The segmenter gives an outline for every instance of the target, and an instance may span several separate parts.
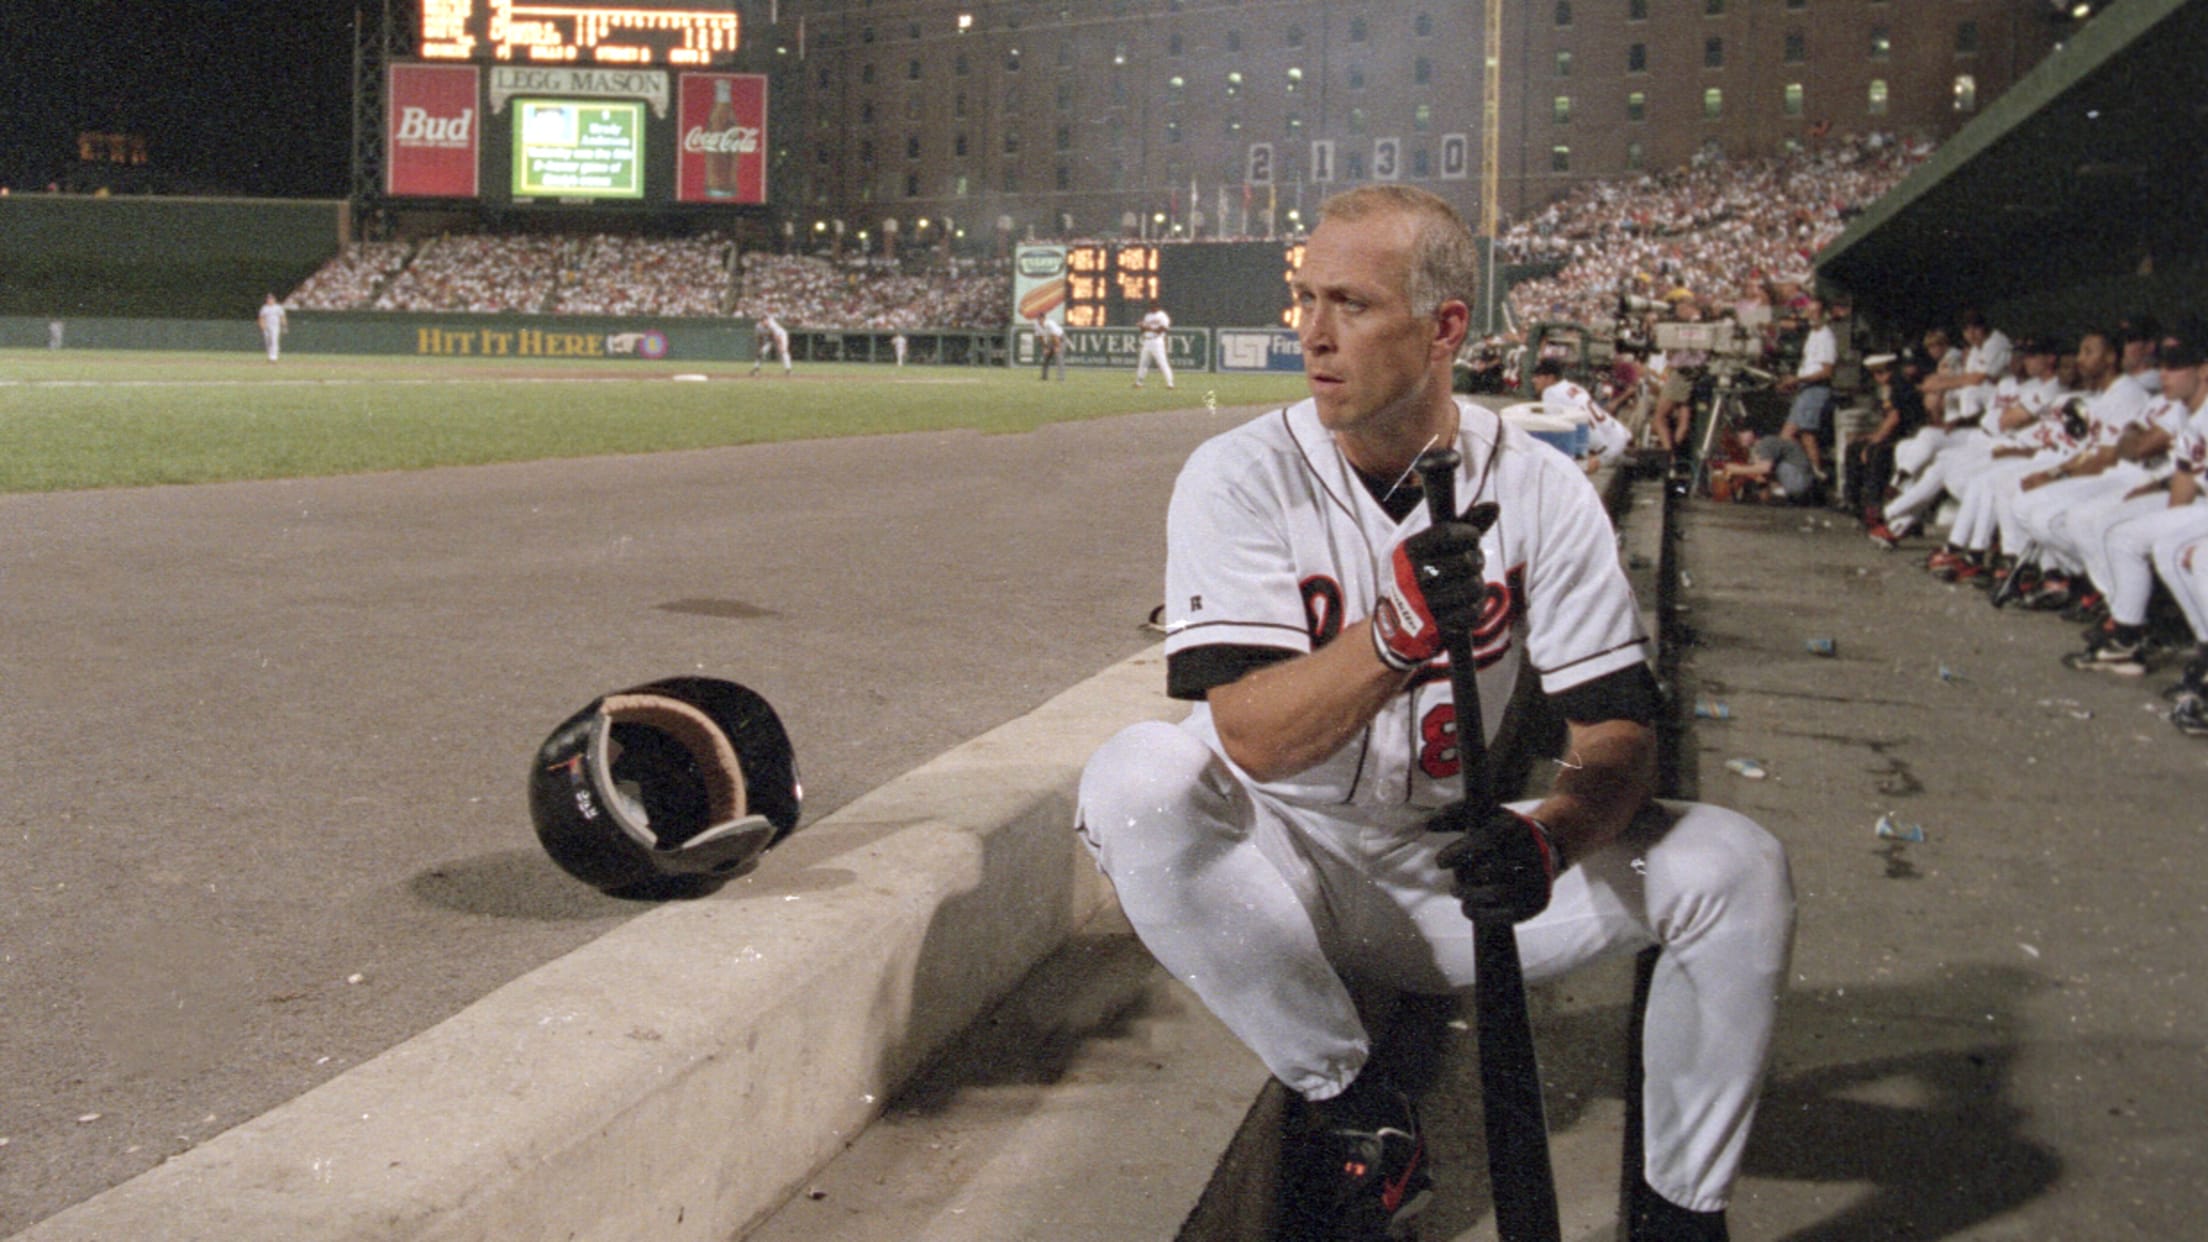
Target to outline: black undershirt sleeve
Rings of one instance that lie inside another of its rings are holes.
[[[1550,699],[1567,721],[1585,725],[1620,719],[1652,727],[1657,717],[1661,698],[1652,673],[1645,664],[1636,664],[1552,695]],[[1302,653],[1281,648],[1219,644],[1184,649],[1168,656],[1168,694],[1175,699],[1200,702],[1212,688],[1234,682],[1252,671],[1291,659]]]
[[[1257,646],[1217,644],[1183,649],[1168,656],[1168,695],[1177,700],[1202,701],[1210,688],[1233,683],[1252,671],[1293,658],[1301,653],[1289,649]]]
[[[1552,702],[1567,721],[1577,724],[1594,724],[1617,719],[1653,727],[1658,715],[1660,696],[1652,671],[1644,664],[1635,664],[1549,696]]]

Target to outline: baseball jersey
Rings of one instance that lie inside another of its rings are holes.
[[[2069,400],[2082,395],[2063,388],[2057,379],[2048,378],[2020,382],[2004,380],[2002,385],[2013,388],[2015,404],[2035,415],[2034,421],[2000,435],[2003,443],[2046,452],[2060,451],[2067,454],[2078,447],[2078,440],[2070,434],[2065,424],[2064,407]]]
[[[1585,388],[1572,381],[1561,379],[1541,391],[1540,400],[1544,406],[1568,406],[1587,413],[1590,417],[1595,408],[1593,397]]]
[[[1998,330],[1990,330],[1981,342],[1967,351],[1963,365],[1964,373],[1985,375],[1991,378],[1982,383],[1958,390],[1961,412],[1967,418],[1982,416],[1993,404],[1997,381],[2006,375],[2011,365],[2012,345],[2008,338]]]
[[[1065,334],[1063,329],[1056,321],[1046,318],[1038,321],[1037,327],[1038,339],[1046,343],[1063,340]]]
[[[1585,388],[1571,381],[1561,379],[1541,392],[1541,404],[1551,407],[1568,407],[1579,411],[1588,425],[1587,454],[1600,462],[1609,463],[1618,460],[1630,445],[1630,436],[1621,424],[1599,405]]]
[[[1161,339],[1171,325],[1170,317],[1161,308],[1146,313],[1139,322],[1141,336],[1146,341]]]
[[[1181,697],[1201,697],[1198,687],[1220,681],[1188,675],[1220,653],[1255,647],[1303,655],[1371,614],[1386,561],[1396,541],[1429,525],[1423,504],[1398,522],[1382,507],[1306,400],[1250,421],[1199,446],[1179,475],[1169,510],[1165,611],[1169,680]],[[1484,727],[1492,737],[1523,663],[1530,663],[1550,695],[1645,663],[1647,640],[1617,553],[1613,528],[1590,481],[1577,465],[1485,409],[1460,399],[1458,502],[1462,510],[1492,500],[1501,512],[1481,543],[1492,597],[1474,637]],[[1446,665],[1438,660],[1421,671],[1358,736],[1319,764],[1281,780],[1249,783],[1274,798],[1376,823],[1400,807],[1436,808],[1458,796],[1453,704]],[[1199,702],[1188,722],[1225,759],[1206,704]]]
[[[2208,470],[2208,394],[2204,394],[2199,406],[2191,412],[2184,433],[2173,440],[2171,454],[2176,467],[2197,476]]]
[[[2157,478],[2166,477],[2181,465],[2193,452],[2192,438],[2195,415],[2191,407],[2169,396],[2154,396],[2142,409],[2138,422],[2161,429],[2169,438],[2169,448],[2138,463]]]
[[[2091,428],[2087,440],[2088,447],[2114,447],[2126,427],[2140,420],[2152,398],[2140,384],[2129,376],[2119,375],[2109,386],[2088,399]]]

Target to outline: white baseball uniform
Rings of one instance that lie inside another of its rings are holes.
[[[1587,458],[1599,465],[1615,464],[1630,445],[1630,436],[1621,422],[1602,409],[1591,394],[1582,386],[1568,380],[1561,379],[1541,391],[1541,405],[1555,409],[1570,409],[1588,425]]]
[[[266,301],[258,311],[258,322],[264,341],[268,361],[275,362],[279,359],[281,335],[289,328],[286,313],[282,305],[273,301]]]
[[[2208,532],[2167,536],[2153,546],[2153,559],[2156,572],[2180,607],[2197,642],[2208,646]],[[2196,504],[2193,508],[2207,514],[2208,508]]]
[[[1175,379],[1168,357],[1168,332],[1171,326],[1170,316],[1161,308],[1148,311],[1139,322],[1141,344],[1135,381],[1138,386],[1142,384],[1153,364],[1163,374],[1168,389],[1175,388]]]
[[[792,373],[788,332],[771,313],[763,319],[759,326],[766,339],[761,342],[752,373],[758,373],[770,351],[780,362],[785,374]]]
[[[1979,434],[1978,427],[1961,423],[1961,399],[1958,390],[1951,390],[1942,395],[1940,419],[1944,426],[1926,425],[1896,446],[1894,471],[1897,480],[1913,479],[1937,454],[1953,443],[1963,442],[1967,437]],[[1966,357],[1961,351],[1950,348],[1936,363],[1935,374],[1950,375],[1963,373]]]
[[[2119,625],[2143,625],[2151,600],[2156,546],[2166,540],[2184,544],[2208,535],[2208,505],[2197,499],[2188,504],[2174,507],[2165,491],[2124,503],[2088,529],[2089,541],[2098,540],[2086,557],[2088,571],[2106,594],[2111,619]],[[2174,468],[2199,478],[2208,467],[2208,392],[2175,437],[2169,455]],[[2175,584],[2170,585],[2173,596],[2179,593]]]
[[[1259,782],[1228,759],[1202,701],[1182,724],[1139,724],[1112,738],[1091,760],[1080,783],[1079,828],[1142,939],[1289,1087],[1316,1101],[1340,1093],[1360,1072],[1371,1045],[1352,992],[1366,986],[1440,994],[1472,985],[1472,929],[1434,857],[1452,836],[1426,830],[1433,812],[1460,796],[1451,686],[1444,667],[1429,666],[1346,746],[1301,773]],[[1723,1207],[1747,1137],[1790,950],[1794,903],[1782,847],[1748,818],[1705,803],[1653,805],[1619,841],[1572,860],[1544,912],[1516,928],[1527,977],[1542,980],[1602,956],[1662,944],[1645,1026],[1646,1180],[1668,1200],[1702,1212]],[[1371,612],[1393,544],[1428,523],[1421,505],[1397,521],[1339,450],[1308,400],[1251,421],[1202,445],[1180,473],[1169,513],[1166,617],[1169,688],[1190,699],[1259,665],[1313,651]],[[1499,502],[1501,515],[1482,541],[1493,601],[1474,638],[1484,723],[1492,735],[1523,664],[1552,696],[1644,672],[1648,646],[1606,514],[1583,471],[1489,411],[1461,400],[1459,503]]]
[[[2014,505],[2015,528],[2038,547],[2040,566],[2081,573],[2086,567],[2068,528],[2068,518],[2081,506],[2114,498],[2151,477],[2148,469],[2139,463],[2119,461],[2095,475],[2052,481],[2021,495]],[[2122,375],[2088,401],[2092,426],[2087,445],[2093,448],[2114,447],[2125,429],[2145,419],[2151,411],[2168,416],[2136,381]]]
[[[2031,457],[1998,459],[1966,478],[1959,493],[1960,507],[1949,533],[1948,544],[1982,554],[1990,549],[1997,534],[2003,535],[2003,549],[2012,553],[2021,547],[2022,535],[2014,530],[2013,505],[2021,497],[2020,482],[2027,475],[2067,460],[2077,452],[2081,442],[2068,433],[2061,409],[2070,397],[2083,395],[2059,390],[2042,410],[2038,423],[2010,434],[2012,444],[2032,449]]]
[[[1960,498],[1971,480],[1998,463],[1992,454],[2002,447],[2035,446],[2033,438],[2040,433],[2039,421],[2066,394],[2055,378],[2021,381],[2005,376],[1994,388],[1997,396],[1979,425],[1985,434],[1963,438],[1930,458],[1911,481],[1883,506],[1882,516],[1889,524],[1919,520],[1943,494],[1951,493]],[[2035,415],[2035,422],[2012,432],[1999,431],[1998,412],[2012,404]]]

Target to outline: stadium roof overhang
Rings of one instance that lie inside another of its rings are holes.
[[[2126,0],[2089,23],[1849,226],[1818,258],[1817,273],[1872,317],[1912,326],[1969,305],[1989,305],[2023,294],[2137,273],[2144,264],[2208,250],[2201,233],[2208,195],[2208,0]]]

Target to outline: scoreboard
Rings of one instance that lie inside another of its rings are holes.
[[[1066,248],[1065,324],[1070,327],[1132,326],[1138,322],[1150,302],[1157,301],[1179,325],[1220,327],[1294,326],[1294,306],[1289,283],[1301,258],[1301,245],[1276,242],[1209,242],[1175,243],[1124,242],[1075,244]]]
[[[737,0],[419,0],[418,54],[423,60],[562,65],[709,67],[730,64],[739,47],[740,25]]]

